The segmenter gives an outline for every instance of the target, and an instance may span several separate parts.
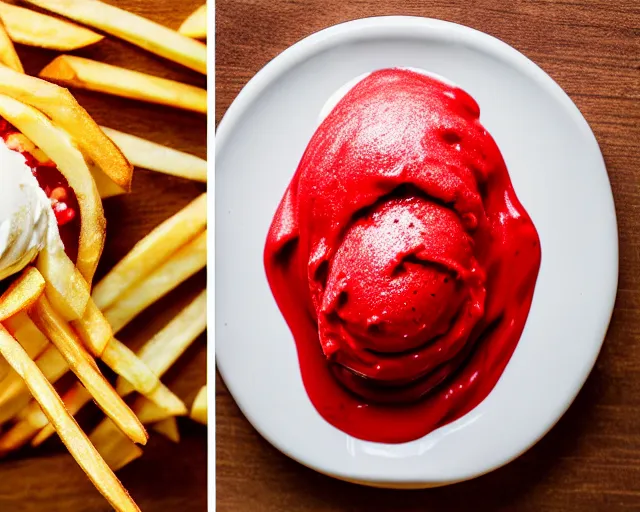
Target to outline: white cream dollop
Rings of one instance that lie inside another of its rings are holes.
[[[22,270],[35,259],[41,250],[50,245],[55,245],[58,249],[62,244],[59,235],[57,224],[49,199],[41,188],[22,154],[7,147],[4,141],[0,138],[0,281]]]

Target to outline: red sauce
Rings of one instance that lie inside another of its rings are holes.
[[[414,440],[471,411],[491,392],[514,351],[528,315],[541,259],[539,239],[534,226],[514,193],[503,158],[495,142],[479,122],[479,105],[464,91],[418,73],[398,68],[374,72],[348,92],[315,132],[276,213],[267,238],[264,257],[267,276],[275,298],[295,338],[303,381],[313,405],[330,424],[355,437],[370,441],[396,443]]]
[[[25,158],[26,163],[31,169],[40,186],[50,200],[57,221],[61,239],[65,247],[65,251],[72,261],[76,261],[77,257],[80,229],[80,212],[76,196],[65,178],[52,161],[42,163],[33,155],[27,151],[20,151]],[[21,132],[5,120],[0,118],[0,136],[5,142],[9,142],[11,135]]]

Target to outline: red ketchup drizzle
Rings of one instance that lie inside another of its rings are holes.
[[[479,105],[464,91],[413,71],[387,68],[373,73],[352,88],[317,129],[278,208],[269,231],[264,256],[267,277],[276,300],[294,336],[304,385],[313,405],[328,422],[351,436],[370,441],[396,443],[415,440],[471,411],[492,391],[518,343],[528,315],[541,259],[539,239],[534,225],[517,199],[499,148],[479,121]]]
[[[76,196],[65,178],[53,162],[40,163],[29,151],[20,151],[25,158],[25,162],[31,169],[34,176],[50,201],[58,224],[59,233],[67,254],[71,260],[75,262],[77,257],[80,229],[80,211]],[[0,118],[0,136],[6,143],[12,134],[21,133],[17,129],[5,120]]]

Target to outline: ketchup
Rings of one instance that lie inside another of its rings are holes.
[[[267,277],[276,301],[294,336],[304,385],[313,406],[330,424],[357,438],[378,442],[397,443],[415,440],[471,411],[490,393],[505,368],[519,340],[529,312],[542,254],[536,229],[515,194],[503,159],[495,142],[479,122],[480,111],[476,101],[460,89],[414,71],[387,68],[373,73],[352,88],[322,123],[311,140],[277,210],[267,238],[264,259]]]
[[[74,263],[77,257],[80,229],[80,212],[77,197],[65,178],[52,161],[40,162],[31,152],[15,149],[23,154],[26,163],[30,168],[40,187],[50,200],[56,218],[61,239],[65,248],[65,252]],[[5,120],[0,118],[0,137],[7,143],[12,135],[21,133],[17,129]]]

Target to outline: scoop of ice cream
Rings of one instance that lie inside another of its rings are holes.
[[[406,440],[406,432],[424,432],[462,413],[485,396],[497,380],[517,342],[529,308],[540,259],[537,233],[513,192],[504,162],[495,142],[479,121],[480,108],[473,98],[452,83],[426,73],[397,68],[377,71],[346,84],[326,103],[319,126],[308,145],[273,220],[265,248],[265,266],[272,291],[296,338],[303,379],[313,403],[328,421],[362,438]],[[386,414],[388,404],[407,403],[406,414]],[[385,425],[369,437],[377,421]],[[420,410],[419,420],[410,416]]]
[[[48,243],[56,244],[60,243],[55,218],[50,201],[39,185],[25,159],[24,155],[7,147],[0,138],[0,281],[18,272],[28,265]]]

